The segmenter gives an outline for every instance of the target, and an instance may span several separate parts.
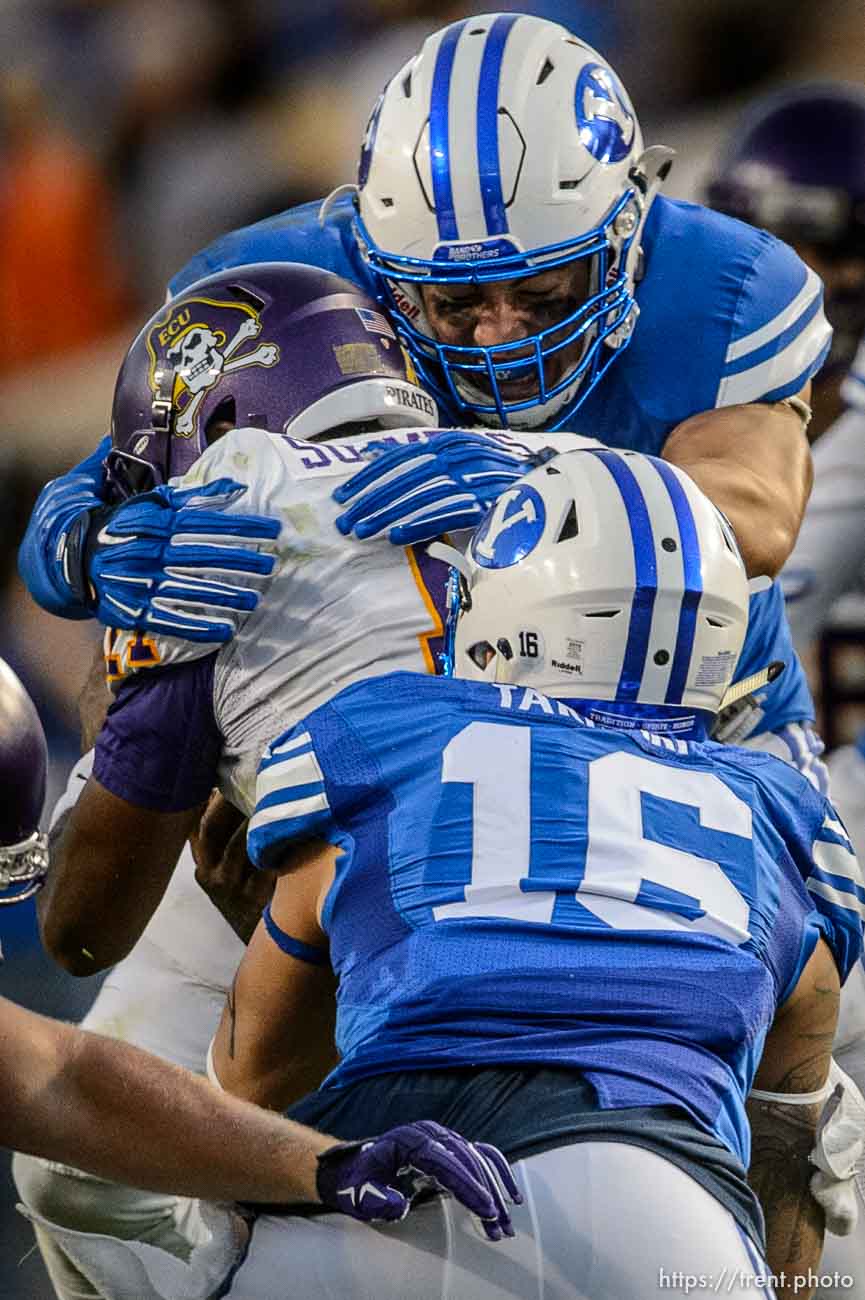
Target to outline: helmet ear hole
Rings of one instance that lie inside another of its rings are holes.
[[[556,538],[556,543],[560,543],[578,536],[579,530],[575,501],[572,500],[566,515]]]
[[[226,432],[228,428],[220,428],[221,424],[231,428],[236,427],[236,404],[233,396],[228,396],[219,403],[209,418],[205,430],[205,437],[208,445],[214,442]]]

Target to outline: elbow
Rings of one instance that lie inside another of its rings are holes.
[[[121,958],[115,956],[107,957],[94,954],[86,945],[72,935],[56,935],[43,931],[43,945],[51,957],[61,968],[74,977],[87,977],[98,973],[111,967]]]
[[[105,950],[104,941],[100,945],[96,938],[83,926],[58,917],[49,906],[44,905],[37,908],[39,923],[40,935],[44,949],[59,966],[74,977],[90,976],[107,969],[121,959],[126,953]]]
[[[793,551],[801,524],[805,501],[792,501],[776,492],[769,492],[764,485],[755,479],[749,481],[743,474],[739,480],[736,500],[724,501],[721,507],[727,515],[733,528],[749,578],[766,575],[774,580]]]
[[[770,527],[765,527],[761,530],[755,530],[755,535],[739,541],[749,578],[765,575],[773,579],[777,577],[793,550],[799,527],[793,522],[786,524],[775,518]]]

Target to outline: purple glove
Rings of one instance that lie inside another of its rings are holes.
[[[424,1189],[449,1192],[478,1218],[489,1241],[515,1235],[506,1206],[509,1200],[517,1205],[523,1201],[506,1159],[496,1147],[485,1143],[472,1143],[440,1124],[426,1120],[395,1127],[377,1138],[337,1144],[318,1156],[317,1186],[320,1199],[327,1206],[364,1222],[401,1220],[410,1212],[412,1198]]]

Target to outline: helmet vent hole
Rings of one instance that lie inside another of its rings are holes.
[[[582,177],[577,179],[572,179],[559,182],[559,190],[573,190],[577,188],[581,182]]]
[[[578,535],[579,529],[576,510],[574,501],[572,501],[555,542],[558,543],[572,539]]]
[[[707,616],[706,620],[709,626],[720,629],[721,629],[728,625],[724,622],[714,618]]]
[[[402,82],[402,88],[405,98],[410,99],[412,91],[412,72],[410,70]]]
[[[663,649],[656,652],[653,657],[655,665],[664,666],[669,662],[670,656],[669,652]]]
[[[677,549],[677,544],[674,538],[668,537],[664,537],[661,544],[663,549],[668,552],[675,552]]]
[[[551,465],[547,466],[545,471],[547,475],[560,475],[561,472],[558,469]]]
[[[259,313],[267,306],[267,303],[249,287],[240,283],[226,285],[226,291],[232,295],[236,300],[249,306]]]
[[[486,28],[475,28],[470,31],[469,35],[473,36],[484,35],[486,34]]]
[[[382,197],[380,201],[383,207],[388,208],[392,208],[394,205],[394,199],[391,197]]]
[[[536,84],[541,85],[545,82],[554,69],[554,65],[548,57],[544,63],[539,73]]]
[[[591,611],[585,613],[585,618],[613,618],[622,612],[618,609]]]
[[[225,430],[217,428],[218,426],[227,424],[236,428],[236,406],[234,397],[229,396],[220,401],[209,418],[205,430],[205,436],[208,442],[215,441]]]
[[[506,661],[510,661],[513,657],[513,650],[510,643],[506,638],[502,637],[497,640],[496,647],[498,651]]]

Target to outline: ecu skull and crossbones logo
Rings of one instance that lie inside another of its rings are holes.
[[[225,374],[253,365],[271,367],[279,361],[279,346],[263,342],[249,351],[240,351],[245,344],[257,338],[263,328],[258,312],[246,303],[187,298],[151,329],[147,341],[150,362],[149,383],[154,394],[159,394],[165,373],[173,374],[172,405],[177,413],[173,432],[184,437],[191,437],[195,431],[198,411],[207,394]]]

